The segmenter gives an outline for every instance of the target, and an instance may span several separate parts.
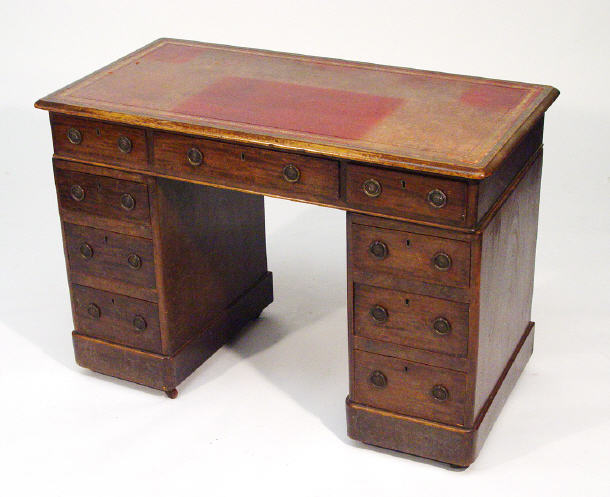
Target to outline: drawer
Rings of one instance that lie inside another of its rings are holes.
[[[427,235],[418,234],[402,231],[352,224],[351,263],[355,269],[377,273],[382,272],[401,278],[414,279],[446,286],[465,288],[469,287],[470,269],[470,244],[466,242]]]
[[[335,201],[339,198],[339,173],[338,162],[330,160],[283,152],[167,133],[154,132],[154,171],[176,177],[198,180],[212,184],[240,188],[259,193],[269,193],[292,198],[316,202]]]
[[[402,345],[410,347],[459,356],[466,356],[468,343],[468,305],[436,298],[360,284],[355,284],[354,293],[354,334],[368,338]]]
[[[68,157],[118,165],[138,169],[147,169],[147,152],[145,130],[124,125],[108,124],[100,121],[77,118],[54,113],[51,118],[51,124],[54,150],[57,155]]]
[[[346,193],[347,204],[352,208],[404,218],[409,218],[440,222],[446,224],[463,225],[466,219],[467,209],[467,186],[465,182],[410,173],[350,164],[347,166]]]
[[[354,379],[352,401],[398,413],[454,425],[463,425],[466,388],[466,374],[370,353],[354,350],[353,355]]]
[[[152,241],[142,238],[124,235],[108,231],[64,223],[65,240],[70,270],[102,278],[119,280],[134,285],[149,288],[155,288],[155,278]]]
[[[147,185],[130,181],[121,180],[110,177],[71,171],[60,168],[55,168],[55,178],[60,207],[62,210],[66,210],[109,218],[142,223],[150,223],[150,216],[148,190]]]
[[[72,291],[75,327],[79,333],[120,344],[154,352],[161,353],[161,339],[157,304],[125,296],[78,285],[73,285]]]

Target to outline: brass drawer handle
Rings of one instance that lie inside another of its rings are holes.
[[[369,253],[374,257],[381,260],[386,258],[389,252],[387,246],[384,242],[376,240],[370,244],[369,249]]]
[[[381,184],[376,180],[371,178],[364,181],[362,188],[365,194],[370,197],[373,198],[379,197],[381,193],[382,189]]]
[[[77,185],[72,185],[70,190],[70,194],[73,199],[78,202],[82,201],[85,197],[85,192],[83,188],[80,185],[76,184]]]
[[[134,269],[140,269],[142,265],[142,261],[140,257],[136,254],[131,254],[127,257],[127,261],[130,267]]]
[[[448,400],[449,398],[449,393],[447,388],[441,385],[436,385],[431,389],[431,394],[433,397],[435,399],[442,402]]]
[[[144,317],[140,315],[136,315],[133,320],[132,323],[134,327],[137,331],[144,331],[147,327],[147,323]]]
[[[86,260],[88,260],[92,258],[94,253],[93,249],[88,243],[84,243],[80,245],[79,250],[80,255]]]
[[[386,323],[389,317],[387,309],[380,305],[374,305],[370,311],[370,315],[373,320],[377,323]]]
[[[290,183],[295,183],[299,181],[300,177],[300,171],[297,167],[292,164],[287,164],[289,165],[284,166],[282,173],[285,180]]]
[[[445,253],[441,252],[434,255],[433,260],[434,268],[440,271],[447,271],[451,268],[452,262],[450,256]]]
[[[427,195],[427,200],[430,205],[435,208],[444,208],[447,203],[447,199],[446,194],[442,191],[438,189],[432,189]]]
[[[369,380],[375,387],[379,388],[383,388],[387,386],[387,378],[383,372],[376,370],[371,373]]]
[[[117,143],[118,147],[121,152],[126,154],[131,152],[132,148],[132,142],[128,137],[124,136],[120,136],[118,139]]]
[[[439,317],[434,320],[433,325],[433,329],[436,334],[443,336],[448,335],[451,331],[452,327],[449,321],[443,317]]]
[[[135,207],[135,201],[134,197],[130,194],[125,194],[121,195],[120,199],[120,203],[122,208],[127,211],[132,211]]]
[[[69,128],[67,132],[67,137],[70,143],[77,145],[81,143],[82,141],[82,135],[80,131],[78,129],[74,128]]]
[[[94,303],[90,303],[87,308],[87,312],[89,316],[95,319],[99,319],[101,316],[101,309]]]
[[[197,148],[196,147],[192,147],[187,153],[187,159],[190,165],[193,166],[200,166],[203,162],[203,155],[201,151]]]

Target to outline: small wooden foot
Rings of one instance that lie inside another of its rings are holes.
[[[167,391],[165,391],[165,393],[169,399],[175,399],[178,395],[178,391],[175,387],[174,389]]]
[[[454,469],[459,469],[464,470],[468,468],[470,466],[464,466],[453,464],[450,463],[449,466]]]

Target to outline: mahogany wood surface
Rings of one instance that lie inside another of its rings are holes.
[[[392,343],[460,356],[466,356],[468,341],[468,305],[422,295],[375,287],[362,284],[354,284],[354,304],[355,334],[362,336]],[[434,321],[443,318],[449,326],[447,333],[440,333],[434,330]],[[386,311],[387,319],[381,322],[373,316],[376,307],[381,307]]]
[[[73,341],[77,363],[89,369],[158,389],[175,399],[179,383],[273,301],[272,276],[267,267],[263,195],[267,195],[347,210],[347,296],[349,361],[348,434],[357,440],[462,466],[471,464],[531,354],[533,343],[531,308],[541,172],[544,113],[559,94],[551,87],[167,39],[161,39],[35,103],[50,112],[54,154],[53,162],[74,322]]]
[[[170,39],[161,39],[38,101],[37,107],[51,111],[209,137],[252,143],[428,172],[479,179],[490,175],[499,165],[518,139],[534,124],[560,93],[551,87],[328,59]]]

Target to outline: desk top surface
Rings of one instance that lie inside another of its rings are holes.
[[[216,138],[320,154],[420,171],[470,178],[484,178],[492,173],[498,161],[494,160],[513,145],[520,131],[536,121],[559,95],[552,87],[392,67],[169,39],[160,39],[92,74],[36,102],[36,107],[52,111]]]

